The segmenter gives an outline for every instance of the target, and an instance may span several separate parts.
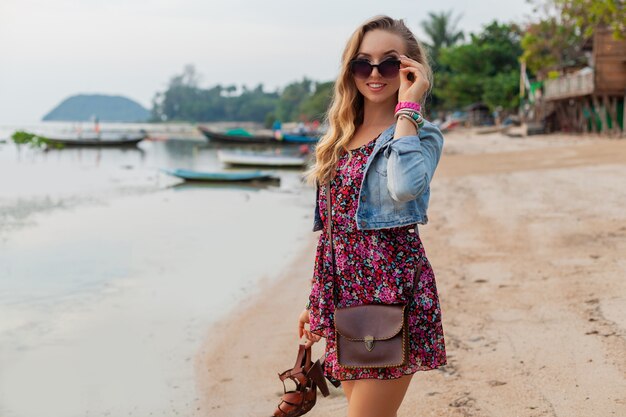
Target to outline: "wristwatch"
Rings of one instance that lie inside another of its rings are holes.
[[[310,300],[308,300],[305,306],[306,311],[307,310],[310,310],[311,306],[311,304]]]

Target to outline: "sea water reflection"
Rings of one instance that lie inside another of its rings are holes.
[[[0,143],[0,413],[3,417],[39,415],[49,417],[97,414],[172,415],[173,409],[185,414],[192,407],[195,393],[193,358],[211,323],[236,307],[242,297],[254,293],[259,280],[274,278],[287,258],[299,251],[312,227],[313,190],[301,184],[301,170],[273,170],[280,178],[279,184],[214,185],[192,185],[158,172],[160,168],[225,169],[216,158],[218,146],[197,139],[156,142],[144,141],[137,148],[121,149],[72,148],[44,151]],[[284,153],[285,148],[269,150]]]

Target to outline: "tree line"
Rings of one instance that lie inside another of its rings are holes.
[[[425,42],[435,74],[435,82],[427,103],[431,116],[439,112],[460,109],[477,102],[483,102],[493,110],[515,111],[519,106],[520,61],[526,62],[530,77],[540,80],[558,75],[560,69],[566,66],[585,65],[586,59],[582,48],[596,27],[610,27],[618,38],[626,32],[626,8],[615,0],[535,0],[535,9],[542,9],[541,18],[522,27],[518,24],[494,21],[484,26],[480,32],[467,36],[457,27],[462,16],[453,16],[451,12],[431,12],[421,25],[428,38]],[[275,121],[303,121],[322,120],[330,102],[333,86],[333,81],[320,82],[304,78],[273,91],[265,92],[262,83],[254,88],[216,85],[209,88],[200,88],[198,74],[193,66],[186,66],[182,74],[172,77],[166,90],[155,95],[152,107],[152,121],[249,121],[262,122],[269,126]]]
[[[262,83],[251,89],[244,85],[238,90],[236,85],[223,86],[219,84],[206,89],[199,87],[199,76],[193,66],[187,64],[182,74],[172,77],[166,90],[156,94],[153,100],[151,113],[153,121],[180,121],[203,122],[226,121],[247,121],[260,122],[270,126],[277,120],[284,121],[303,121],[322,120],[330,101],[333,86],[333,82],[319,82],[304,78],[300,81],[296,81],[277,91],[265,92]]]

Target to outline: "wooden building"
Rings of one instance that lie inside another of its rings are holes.
[[[466,107],[465,110],[467,112],[468,116],[466,123],[467,126],[490,126],[494,124],[494,119],[491,112],[486,104],[480,102],[476,102]]]
[[[626,40],[615,40],[610,30],[602,29],[596,31],[592,39],[590,66],[545,82],[543,94],[535,116],[553,125],[554,129],[576,132],[596,132],[613,136],[626,136],[624,121],[626,117],[626,106],[624,105],[626,97]]]

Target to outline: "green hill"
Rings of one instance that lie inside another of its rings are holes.
[[[43,117],[42,121],[91,121],[96,116],[101,122],[143,122],[148,120],[150,116],[150,112],[138,103],[125,97],[120,96],[98,95],[76,95],[66,99]]]

